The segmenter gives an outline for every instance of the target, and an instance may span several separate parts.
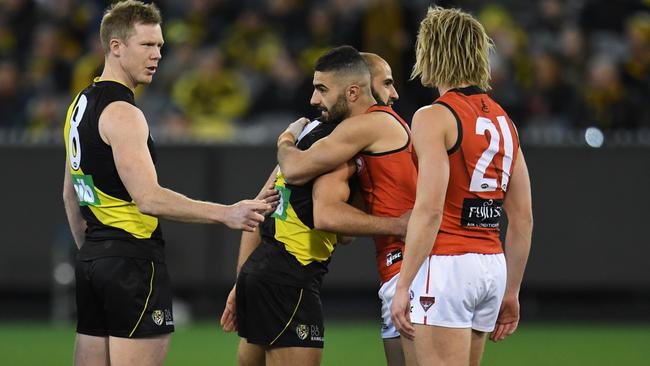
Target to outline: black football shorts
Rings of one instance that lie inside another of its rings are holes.
[[[172,298],[170,282],[165,264],[146,259],[114,256],[87,260],[77,259],[76,270],[77,333],[95,336],[110,336],[130,338],[137,338],[174,332],[174,325],[172,311]]]
[[[289,285],[284,285],[266,281],[261,277],[240,272],[237,280],[236,293],[236,316],[239,336],[246,339],[250,343],[261,345],[271,348],[278,347],[300,347],[323,348],[324,342],[324,333],[322,307],[319,293],[313,290]]]

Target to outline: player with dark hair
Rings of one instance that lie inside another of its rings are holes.
[[[323,277],[339,234],[352,236],[369,235],[383,235],[402,236],[408,216],[386,217],[372,216],[347,204],[350,194],[350,189],[347,182],[356,169],[353,161],[344,161],[331,172],[299,186],[288,183],[281,169],[273,172],[265,187],[277,179],[275,184],[282,198],[276,212],[261,225],[261,239],[250,233],[243,234],[239,263],[245,262],[239,272],[237,283],[230,296],[222,321],[225,330],[232,330],[236,326],[241,337],[239,356],[239,365],[285,365],[290,364],[315,365],[320,363],[324,338],[323,320],[319,292]],[[332,50],[318,60],[313,78],[314,90],[310,103],[322,111],[321,121],[311,122],[304,130],[296,124],[297,148],[303,150],[315,145],[334,130],[339,122],[351,116],[364,113],[375,102],[370,89],[370,73],[361,55],[353,47],[343,46]],[[236,320],[232,311],[236,305]]]
[[[488,96],[490,71],[489,52],[492,45],[482,25],[470,15],[459,10],[433,7],[421,23],[416,46],[416,61],[412,77],[420,76],[422,85],[438,89],[440,96],[434,103],[417,111],[412,119],[413,143],[418,153],[419,169],[416,201],[408,227],[405,255],[391,310],[394,323],[403,336],[414,338],[417,360],[420,365],[478,365],[481,361],[487,332],[492,332],[491,340],[498,341],[513,333],[517,327],[519,316],[518,294],[531,244],[532,222],[531,190],[528,172],[519,143],[515,126],[501,106]],[[505,209],[508,219],[505,247],[505,255],[501,244],[499,223]]]
[[[370,214],[386,217],[398,217],[409,211],[414,205],[417,176],[416,157],[412,146],[409,127],[390,106],[399,97],[394,88],[390,66],[380,56],[364,52],[363,57],[372,72],[372,90],[377,100],[362,113],[346,119],[328,136],[304,151],[294,147],[292,142],[306,119],[296,120],[278,140],[278,161],[286,180],[294,184],[298,184],[331,170],[343,162],[354,159],[356,164],[366,208]],[[379,295],[382,302],[382,335],[388,365],[416,364],[412,341],[406,338],[399,338],[399,334],[392,324],[389,311],[402,260],[404,242],[400,236],[375,236],[376,258],[381,284]]]
[[[66,212],[78,251],[76,266],[77,332],[74,357],[75,365],[161,365],[166,356],[170,333],[174,330],[171,289],[165,264],[164,243],[158,218],[201,223],[222,223],[232,228],[252,231],[265,218],[261,215],[273,207],[262,200],[243,201],[231,206],[193,200],[160,186],[157,181],[154,144],[144,115],[135,105],[133,90],[139,85],[150,83],[160,60],[163,42],[160,13],[155,5],[130,0],[113,4],[103,16],[100,32],[105,55],[103,74],[77,95],[68,110],[64,132],[67,156],[64,176],[63,195]],[[273,195],[265,191],[269,201],[273,202]]]

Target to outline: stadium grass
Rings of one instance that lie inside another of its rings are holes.
[[[540,366],[545,365],[650,365],[650,324],[638,325],[592,325],[528,324],[520,327],[516,335],[499,344],[488,343],[483,364],[503,366],[514,365]],[[37,323],[0,323],[0,365],[71,365],[74,336],[74,328],[68,326],[58,327]],[[202,322],[179,327],[172,339],[166,365],[235,365],[236,349],[238,338],[233,334],[222,333],[215,323]],[[384,365],[383,350],[378,334],[377,324],[369,322],[341,322],[329,321],[327,325],[323,365],[355,365]]]

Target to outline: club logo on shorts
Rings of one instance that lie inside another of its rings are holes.
[[[296,326],[296,333],[299,339],[304,340],[306,339],[309,334],[309,330],[310,330],[308,326],[303,324],[300,324]]]
[[[316,325],[310,325],[311,342],[312,341],[323,342],[324,340],[325,339],[321,336],[319,327]]]
[[[425,312],[435,303],[435,297],[427,296],[420,296],[420,303]]]
[[[161,326],[163,323],[164,319],[164,315],[162,310],[154,310],[152,313],[152,319],[156,325]]]
[[[164,309],[165,321],[165,325],[174,325],[173,316],[172,312],[168,309]]]

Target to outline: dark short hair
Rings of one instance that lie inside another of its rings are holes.
[[[343,45],[332,49],[318,59],[315,66],[315,71],[324,72],[340,72],[348,74],[367,74],[370,78],[370,72],[366,63],[358,50],[351,46]]]

